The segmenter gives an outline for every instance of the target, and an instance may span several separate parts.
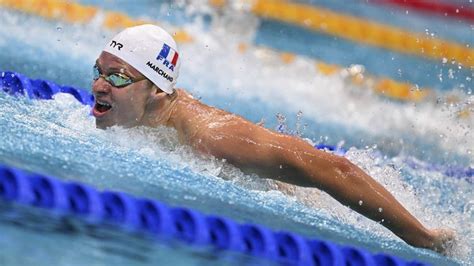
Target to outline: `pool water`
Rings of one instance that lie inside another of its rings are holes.
[[[124,129],[116,127],[104,131],[96,129],[88,107],[82,105],[69,95],[60,94],[50,101],[34,101],[0,93],[0,163],[55,176],[64,180],[81,181],[102,189],[125,191],[137,196],[158,199],[170,205],[193,207],[205,213],[216,213],[244,222],[260,223],[277,230],[289,230],[309,237],[322,238],[345,244],[361,246],[375,252],[385,252],[438,265],[472,264],[473,218],[474,201],[472,176],[454,178],[435,170],[415,169],[407,162],[415,160],[426,163],[468,168],[473,166],[473,118],[459,119],[456,114],[462,106],[472,100],[468,83],[463,90],[455,90],[463,99],[460,104],[445,104],[441,102],[407,103],[397,102],[356,88],[341,75],[326,76],[315,71],[313,59],[301,57],[291,64],[282,64],[278,56],[251,47],[242,54],[237,48],[242,41],[264,40],[266,35],[258,30],[271,31],[273,26],[261,29],[256,18],[222,17],[209,13],[201,18],[180,23],[197,37],[193,43],[180,45],[183,62],[178,85],[206,103],[234,112],[254,122],[263,120],[268,128],[283,128],[289,134],[297,134],[313,143],[338,144],[349,150],[345,156],[365,170],[386,187],[427,227],[453,227],[458,233],[461,241],[449,258],[429,251],[410,247],[384,228],[341,205],[324,193],[314,189],[286,187],[284,193],[276,189],[280,184],[251,175],[247,175],[221,161],[196,155],[188,147],[179,145],[174,131],[166,128],[144,128]],[[165,257],[178,265],[241,264],[258,265],[269,263],[237,254],[216,255],[212,252],[176,243],[167,243],[100,227],[88,228],[79,221],[45,220],[33,211],[1,206],[1,248],[10,251],[0,254],[0,264],[29,264],[40,261],[44,264],[94,264],[152,265]],[[55,21],[49,21],[0,8],[0,70],[18,71],[33,78],[44,78],[62,84],[91,88],[91,67],[105,43],[115,33],[97,27],[93,24],[73,25]],[[224,31],[229,21],[243,21],[235,31]],[[329,50],[326,57],[337,57],[338,52]],[[41,219],[41,226],[30,223]]]

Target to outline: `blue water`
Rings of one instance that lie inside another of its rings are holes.
[[[178,86],[185,88],[206,103],[237,113],[255,122],[264,118],[266,127],[273,128],[280,124],[275,117],[278,113],[285,115],[287,131],[301,131],[301,136],[313,142],[340,143],[346,148],[352,147],[347,156],[382,183],[428,227],[450,226],[458,230],[461,240],[452,257],[447,258],[432,252],[410,247],[379,225],[343,207],[325,194],[313,189],[289,188],[286,194],[275,190],[275,183],[242,173],[228,165],[210,158],[201,158],[179,144],[173,131],[165,128],[152,129],[140,128],[128,130],[114,128],[105,131],[97,130],[87,108],[81,105],[68,95],[58,95],[53,101],[31,101],[24,98],[14,98],[0,93],[0,162],[55,176],[65,180],[77,180],[105,189],[124,191],[139,196],[154,198],[170,204],[192,207],[207,213],[218,213],[242,222],[249,221],[263,224],[277,230],[290,230],[311,237],[320,237],[341,243],[358,245],[377,252],[384,251],[407,258],[431,262],[436,265],[471,264],[473,232],[468,225],[473,223],[472,179],[447,177],[438,171],[414,170],[405,161],[408,157],[431,163],[467,167],[473,165],[472,120],[456,118],[456,113],[461,106],[430,103],[415,104],[394,102],[354,88],[340,76],[327,77],[313,71],[311,62],[303,58],[291,65],[284,65],[271,55],[252,49],[243,54],[236,52],[236,46],[243,39],[231,33],[221,34],[219,25],[200,27],[197,21],[182,25],[200,34],[195,43],[180,46],[184,62]],[[48,21],[0,9],[0,69],[19,71],[33,78],[46,78],[59,83],[89,88],[91,66],[104,44],[114,34],[91,25],[80,26]],[[39,231],[28,226],[2,222],[2,243],[17,241],[22,244],[1,246],[11,250],[0,257],[0,262],[20,260],[26,264],[36,261],[60,263],[47,254],[63,254],[64,264],[90,264],[77,254],[95,254],[92,259],[128,264],[145,265],[155,263],[165,254],[177,264],[224,264],[225,257],[216,257],[209,252],[188,247],[170,248],[167,243],[155,242],[121,233],[109,232],[115,236],[106,239],[92,237],[78,224],[74,234],[66,230]],[[260,263],[246,257],[238,257],[234,264]],[[36,251],[28,258],[22,256],[22,245]],[[45,249],[38,248],[31,239],[44,243]],[[468,102],[470,95],[463,95],[463,100]],[[61,250],[75,250],[65,254]],[[113,248],[96,248],[109,245]],[[140,250],[147,245],[147,252]]]

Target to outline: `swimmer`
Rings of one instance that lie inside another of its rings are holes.
[[[94,67],[94,81],[92,86],[95,102],[92,112],[95,117],[97,127],[103,129],[116,125],[128,128],[138,126],[156,127],[161,126],[172,127],[176,129],[180,142],[193,147],[195,151],[222,159],[248,173],[256,173],[260,176],[270,178],[303,187],[314,187],[325,191],[341,203],[375,221],[380,223],[409,244],[417,247],[426,248],[443,253],[454,240],[454,232],[447,229],[427,229],[397,201],[393,195],[358,167],[345,158],[316,149],[305,141],[297,137],[281,134],[252,123],[241,117],[207,105],[195,99],[184,90],[174,88],[181,64],[176,44],[172,37],[160,27],[152,25],[142,25],[125,29],[112,38],[101,53]]]

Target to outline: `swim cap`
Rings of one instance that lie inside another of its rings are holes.
[[[140,72],[166,93],[171,94],[176,83],[179,72],[180,62],[178,55],[177,46],[172,36],[160,27],[150,24],[140,25],[141,26],[130,27],[117,34],[106,46],[103,51],[113,54],[132,66]]]

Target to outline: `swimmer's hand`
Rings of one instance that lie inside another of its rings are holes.
[[[455,231],[450,229],[444,229],[440,228],[442,229],[433,229],[430,233],[432,237],[432,239],[431,243],[428,243],[425,247],[435,251],[442,254],[447,255],[451,252],[456,245],[457,241],[457,237]]]

